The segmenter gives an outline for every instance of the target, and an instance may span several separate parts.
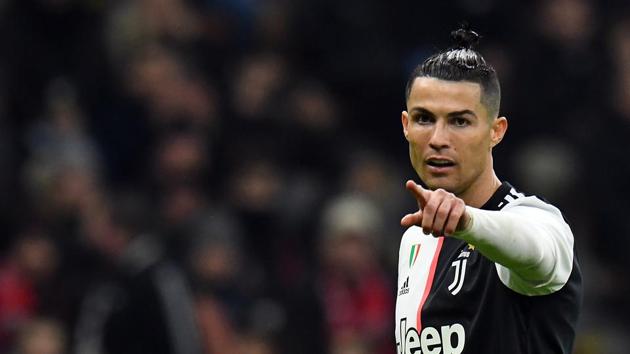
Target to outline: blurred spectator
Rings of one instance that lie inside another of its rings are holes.
[[[202,33],[202,22],[198,13],[191,8],[188,1],[176,0],[146,0],[134,1],[125,0],[114,3],[110,12],[107,35],[111,54],[115,63],[119,63],[132,55],[137,48],[159,41],[173,42],[184,45],[194,42]]]
[[[183,55],[168,47],[151,43],[136,49],[128,58],[128,66],[124,67],[125,73],[124,82],[131,93],[145,105],[149,118],[157,132],[180,126],[198,128],[201,132],[209,130],[216,124],[217,106],[217,99],[213,88],[191,64],[186,62]]]
[[[37,318],[30,321],[23,326],[20,333],[14,354],[61,354],[68,353],[66,341],[66,336],[62,324],[50,319],[41,318]]]
[[[274,159],[265,152],[256,151],[256,146],[247,149],[243,149],[238,162],[234,164],[234,170],[229,172],[225,197],[244,229],[245,251],[249,259],[258,265],[268,286],[272,289],[275,282],[276,265],[274,260],[278,254],[278,244],[283,239],[280,229],[279,207],[282,201],[280,197],[284,182],[284,171]]]
[[[95,196],[101,164],[97,146],[85,130],[83,113],[79,103],[75,87],[62,77],[51,82],[48,88],[46,109],[41,121],[34,123],[29,132],[27,144],[31,156],[25,167],[27,186],[33,199],[34,207],[44,217],[71,217],[81,209],[87,206]]]
[[[280,122],[279,135],[285,144],[292,147],[289,151],[284,151],[282,156],[286,159],[286,166],[294,173],[306,173],[317,178],[326,179],[339,177],[336,173],[341,164],[340,157],[335,148],[344,143],[340,139],[339,129],[342,127],[341,110],[332,93],[322,82],[311,79],[306,79],[298,81],[286,94],[286,100],[283,104]]]
[[[589,218],[596,232],[590,233],[587,245],[593,258],[593,282],[597,285],[589,289],[593,294],[591,306],[586,307],[585,325],[605,343],[614,343],[614,336],[606,336],[610,329],[621,324],[626,328],[630,327],[630,321],[624,314],[630,311],[630,286],[624,282],[619,283],[617,279],[624,276],[625,270],[630,265],[630,261],[624,251],[630,246],[630,229],[623,220],[630,211],[630,200],[626,191],[627,182],[630,178],[630,169],[626,164],[618,162],[626,159],[630,150],[627,140],[630,135],[630,105],[626,98],[630,89],[630,71],[627,64],[630,59],[630,46],[627,41],[630,30],[629,22],[627,15],[611,26],[608,39],[610,61],[613,66],[611,80],[606,87],[610,93],[606,98],[608,106],[603,115],[597,118],[602,124],[593,125],[589,132],[588,144],[584,147],[591,153],[585,155],[588,166],[596,166],[595,178],[605,181],[606,188],[589,191],[588,196],[596,207]],[[611,346],[610,352],[624,347],[622,342]]]
[[[162,191],[159,204],[160,207],[159,214],[165,228],[174,228],[183,225],[198,214],[206,209],[208,202],[205,197],[203,192],[193,185],[180,184],[173,186],[169,186]]]
[[[590,0],[553,0],[540,2],[540,16],[537,24],[541,29],[544,35],[555,42],[559,45],[565,46],[565,49],[582,46],[590,37],[594,35],[595,25],[593,22],[597,19],[593,12],[595,10]]]
[[[50,280],[57,270],[58,254],[56,247],[42,230],[34,228],[26,231],[17,238],[9,253],[3,260],[0,267],[0,351],[6,351],[13,343],[18,330],[36,316],[41,304],[42,299],[40,291],[43,284]]]
[[[284,310],[274,301],[266,297],[266,287],[262,286],[260,275],[255,266],[245,255],[242,248],[242,230],[234,218],[224,211],[218,210],[199,214],[190,220],[186,229],[192,238],[190,247],[189,260],[196,297],[197,316],[204,340],[206,353],[220,353],[238,351],[241,345],[250,342],[250,350],[271,350],[273,343],[258,340],[258,335],[270,339],[278,334],[284,327]]]
[[[246,56],[238,66],[234,75],[234,80],[232,90],[232,106],[238,118],[243,120],[248,124],[252,124],[258,126],[264,123],[263,121],[275,118],[273,114],[277,114],[277,103],[280,102],[282,91],[288,79],[288,66],[281,56],[271,53],[254,53],[254,55]]]
[[[106,272],[100,277],[94,279],[82,303],[75,335],[77,353],[137,353],[141,352],[160,353],[201,353],[201,344],[194,313],[194,305],[189,283],[180,267],[166,257],[150,231],[147,213],[148,209],[142,198],[132,194],[121,194],[96,212],[101,214],[86,218],[84,228],[88,242],[105,258]]]
[[[204,340],[206,353],[212,354],[233,351],[239,341],[239,335],[246,317],[248,297],[246,291],[252,275],[244,273],[241,237],[237,224],[225,214],[217,213],[202,214],[191,220],[187,231],[193,239],[191,244],[189,260],[195,285],[197,301],[197,314]]]
[[[267,337],[257,335],[249,334],[241,337],[238,346],[238,352],[245,354],[273,354],[278,353],[273,342]]]
[[[280,169],[272,160],[268,159],[247,160],[245,157],[244,162],[234,173],[234,177],[230,197],[236,209],[254,213],[258,212],[265,213],[273,211],[277,205],[278,199],[277,199],[281,186],[281,176],[279,176]]]
[[[523,190],[528,191],[534,190],[538,193],[551,201],[558,203],[562,205],[568,204],[566,200],[567,196],[572,192],[577,184],[577,180],[576,176],[580,175],[578,160],[574,153],[568,145],[554,138],[544,138],[542,137],[536,140],[532,140],[518,152],[514,158],[515,169],[520,179],[514,182],[522,186]]]
[[[330,343],[330,353],[338,353],[351,352],[358,347],[365,347],[376,353],[392,353],[394,349],[391,345],[393,294],[387,275],[380,262],[382,258],[378,251],[382,229],[382,217],[378,209],[367,200],[357,197],[347,197],[341,196],[331,202],[324,212],[322,227],[322,267],[320,276],[321,298],[324,308]]]
[[[602,42],[597,40],[600,30],[597,13],[597,9],[591,0],[554,0],[538,2],[536,21],[529,23],[532,34],[529,44],[520,43],[517,49],[518,68],[526,67],[535,68],[536,75],[524,75],[520,84],[514,88],[518,91],[509,94],[519,94],[521,103],[512,115],[520,118],[524,121],[519,128],[525,136],[533,136],[539,134],[541,125],[554,134],[562,134],[571,138],[579,137],[586,128],[589,114],[600,114],[606,94],[605,76],[596,74],[606,65],[605,57],[599,54],[604,50]],[[566,105],[559,102],[571,103]]]
[[[204,174],[208,168],[209,158],[209,151],[203,136],[196,132],[176,132],[162,138],[158,145],[156,156],[155,178],[160,186],[167,188],[184,184],[201,184],[205,178]]]

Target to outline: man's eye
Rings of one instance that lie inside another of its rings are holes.
[[[416,116],[416,120],[418,123],[425,124],[431,123],[433,120],[431,116],[425,114],[421,114],[421,115]]]
[[[464,118],[460,117],[456,117],[453,119],[453,123],[455,126],[462,127],[467,126],[470,124],[468,120]]]

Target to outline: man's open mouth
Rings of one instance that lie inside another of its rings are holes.
[[[430,159],[426,161],[427,165],[434,167],[451,167],[455,165],[456,164],[452,161],[444,159]]]

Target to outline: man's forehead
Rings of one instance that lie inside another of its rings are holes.
[[[481,94],[481,86],[479,83],[468,81],[454,81],[446,80],[430,77],[417,77],[414,81],[411,88],[410,97],[414,94],[421,94],[425,93],[449,91],[455,94],[471,95],[480,98]]]
[[[442,105],[447,105],[456,108],[455,110],[462,109],[472,109],[481,104],[481,86],[477,83],[466,81],[450,81],[438,79],[430,77],[418,77],[413,82],[407,104],[409,109],[417,105],[437,104]]]

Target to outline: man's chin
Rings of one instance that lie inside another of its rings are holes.
[[[421,178],[425,186],[431,190],[442,189],[451,193],[455,193],[457,188],[454,182],[450,178],[446,177],[435,177],[434,176],[427,178]]]

